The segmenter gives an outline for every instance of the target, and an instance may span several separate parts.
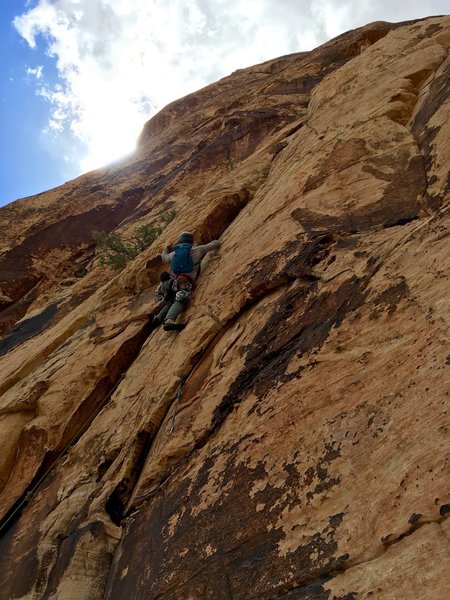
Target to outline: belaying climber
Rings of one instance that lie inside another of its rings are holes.
[[[193,247],[194,239],[193,233],[189,232],[182,232],[179,237],[179,241],[173,248],[169,245],[164,248],[161,255],[163,262],[171,264],[172,272],[172,289],[175,293],[174,300],[165,313],[166,305],[152,321],[152,329],[162,322],[164,331],[181,331],[185,326],[185,324],[176,322],[179,315],[185,310],[194,289],[194,283],[199,274],[201,261],[207,253],[219,247],[221,242],[214,240],[207,244]]]

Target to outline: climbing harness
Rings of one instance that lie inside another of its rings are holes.
[[[183,303],[187,303],[192,293],[194,287],[194,283],[188,276],[184,274],[176,275],[174,280],[172,288],[175,293],[175,297],[176,301]]]
[[[177,409],[177,405],[181,397],[183,388],[188,376],[184,376],[181,380],[178,387],[177,393],[175,398],[173,412],[170,420],[170,424],[168,429],[166,433],[167,436],[169,436],[173,433],[175,424],[175,420]]]

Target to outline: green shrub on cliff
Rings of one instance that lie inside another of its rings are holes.
[[[159,216],[162,223],[140,225],[134,229],[130,236],[124,237],[121,233],[115,232],[109,234],[104,231],[98,230],[92,230],[91,235],[96,244],[99,257],[99,262],[100,266],[105,267],[105,266],[117,271],[122,270],[129,261],[133,259],[146,248],[150,246],[161,234],[167,225],[175,218],[176,214],[175,210],[165,212],[161,212]]]
[[[177,212],[173,209],[174,210],[164,211],[166,212],[163,211],[159,213],[159,217],[163,224],[163,227],[166,227],[176,216]]]

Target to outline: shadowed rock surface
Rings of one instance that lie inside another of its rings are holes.
[[[450,161],[450,16],[397,24],[375,23],[345,34],[315,50],[276,59],[238,72],[166,107],[145,125],[137,152],[127,160],[0,209],[0,518],[0,586],[2,598],[60,600],[266,600],[447,599],[450,586],[449,398],[450,376],[448,253]],[[194,297],[184,317],[188,327],[178,334],[157,330],[149,335],[144,322],[126,323],[131,316],[158,311],[153,295],[162,265],[158,254],[182,230],[193,230],[198,244],[220,237],[222,247],[205,259]],[[178,212],[159,239],[117,275],[99,268],[91,237],[93,228],[126,233],[170,209]]]

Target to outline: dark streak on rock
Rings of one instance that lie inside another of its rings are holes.
[[[338,140],[329,153],[320,164],[318,171],[313,175],[309,176],[302,190],[304,194],[314,190],[321,186],[324,181],[330,176],[330,172],[340,172],[359,162],[366,154],[366,144],[364,139],[357,138],[346,140]]]
[[[417,214],[413,215],[407,216],[405,216],[398,219],[393,219],[383,224],[383,228],[388,228],[398,226],[403,226],[408,224],[413,221],[418,219],[419,218]]]
[[[22,317],[29,303],[22,307],[19,303],[41,279],[45,277],[45,273],[39,273],[32,269],[32,258],[34,254],[42,255],[56,248],[72,248],[76,256],[80,250],[80,245],[87,244],[93,244],[91,233],[93,229],[101,229],[109,232],[117,226],[133,209],[138,203],[141,197],[141,188],[129,190],[123,194],[123,198],[115,204],[100,204],[80,214],[70,215],[59,221],[50,224],[29,235],[22,244],[15,247],[0,258],[0,289],[11,298],[12,304],[8,307],[8,312],[14,318],[14,308],[16,313],[13,323]],[[12,322],[10,318],[7,327]]]
[[[41,596],[41,600],[49,600],[57,595],[59,586],[74,556],[75,552],[85,536],[89,534],[94,538],[103,538],[105,534],[103,523],[95,522],[81,527],[61,541],[58,547],[58,553],[50,573],[44,595]],[[112,561],[112,555],[104,549],[101,549],[100,553],[95,554],[95,563],[91,564],[88,570],[91,574],[96,570],[99,576],[94,584],[95,588],[102,589],[102,584],[99,575],[103,573],[105,578]],[[92,561],[94,557],[90,557]]]
[[[427,101],[422,104],[414,118],[411,127],[414,134],[418,140],[421,151],[424,157],[424,165],[428,179],[428,185],[432,185],[433,179],[429,173],[433,170],[434,156],[433,142],[440,129],[439,127],[431,127],[429,124],[436,112],[447,102],[450,95],[450,65],[447,63],[446,69],[434,78],[427,93]],[[437,195],[426,194],[427,206],[432,210],[437,210],[441,206],[442,200],[442,195],[446,190],[444,189]],[[447,191],[449,188],[449,183],[447,179]]]
[[[276,503],[285,490],[268,485],[263,497],[268,509],[257,511],[256,506],[261,500],[258,493],[252,497],[250,493],[255,481],[268,477],[262,464],[254,468],[234,464],[235,449],[217,449],[204,460],[194,480],[179,478],[172,480],[164,495],[153,499],[140,511],[138,521],[131,523],[127,536],[123,539],[121,552],[104,596],[110,600],[127,597],[142,599],[150,594],[155,599],[195,598],[228,599],[240,597],[250,600],[283,597],[295,586],[304,588],[304,598],[314,598],[311,594],[314,589],[318,592],[325,577],[342,570],[349,555],[333,556],[338,548],[333,534],[342,522],[343,513],[330,516],[328,524],[323,530],[311,536],[310,541],[285,556],[279,554],[278,545],[285,535],[282,529],[267,529],[267,522],[274,522],[283,510],[283,504]],[[201,506],[204,501],[204,488],[213,476],[218,477],[214,470],[217,460],[223,458],[224,453],[230,458],[215,484],[226,490],[213,504],[204,506],[194,517],[189,508]],[[288,583],[280,582],[280,573],[296,573]],[[116,577],[123,569],[126,561],[128,571],[126,577]],[[131,564],[126,557],[132,549],[135,559]],[[204,548],[209,543],[211,554],[205,558]],[[169,527],[169,523],[175,515],[175,525]]]
[[[372,303],[376,308],[371,312],[370,317],[372,319],[378,318],[383,310],[387,310],[387,314],[390,316],[395,312],[400,301],[409,296],[409,289],[404,279],[403,278],[400,282],[389,287],[375,298]]]
[[[319,187],[330,175],[330,171],[340,172],[358,163],[362,164],[362,171],[368,173],[381,180],[388,182],[384,189],[383,197],[374,201],[372,205],[350,209],[339,214],[323,214],[304,208],[298,208],[292,212],[292,217],[299,222],[307,232],[325,231],[354,233],[381,226],[389,227],[408,223],[418,217],[420,207],[416,196],[423,196],[426,191],[426,174],[422,155],[412,156],[405,151],[390,156],[375,157],[368,154],[364,140],[354,139],[345,142],[338,142],[329,155],[323,162],[318,173],[309,177],[302,192],[306,193]]]
[[[429,25],[426,29],[426,35],[429,37],[433,36],[434,34],[439,32],[442,31],[443,27],[443,26],[437,23]]]
[[[351,214],[346,214],[337,216],[318,213],[304,208],[296,208],[291,214],[292,218],[298,222],[306,232],[317,235],[320,232],[342,233],[353,234],[357,232],[358,228]]]
[[[285,374],[288,364],[295,355],[310,352],[323,344],[333,326],[339,326],[347,313],[353,310],[363,302],[363,296],[359,291],[362,280],[353,277],[346,281],[334,292],[323,292],[319,295],[311,294],[309,290],[301,290],[294,288],[287,289],[278,301],[265,325],[257,334],[250,345],[246,349],[246,358],[244,367],[215,411],[212,419],[211,432],[216,431],[236,404],[251,389],[261,400],[269,390],[275,387],[280,382],[286,381]],[[293,378],[291,373],[288,378]]]
[[[17,323],[9,332],[9,333],[0,340],[0,356],[2,356],[15,347],[43,331],[49,324],[57,313],[58,303],[54,303],[47,306],[41,313]]]
[[[323,78],[327,73],[326,69],[319,75],[310,75],[298,77],[289,81],[276,81],[269,89],[270,92],[274,94],[308,94],[308,99],[310,93]]]
[[[222,160],[229,160],[237,162],[244,160],[251,154],[255,152],[260,144],[265,140],[268,134],[278,126],[283,126],[297,119],[296,115],[280,113],[279,108],[262,108],[258,110],[244,111],[237,111],[222,119],[221,128],[209,142],[193,156],[193,165],[195,169],[204,170],[217,165]]]
[[[241,277],[248,282],[247,287],[249,298],[249,303],[259,299],[267,291],[281,285],[297,279],[302,279],[307,282],[316,281],[317,277],[312,273],[312,268],[328,255],[330,244],[335,240],[331,234],[316,235],[307,241],[294,240],[286,244],[282,250],[274,252],[263,258],[252,262],[247,270]]]
[[[2,536],[0,540],[0,554],[2,558],[0,565],[0,590],[4,598],[21,598],[29,594],[33,588],[39,576],[40,562],[38,558],[38,544],[41,537],[39,526],[54,508],[57,502],[55,495],[50,492],[44,501],[36,502],[32,511],[32,516],[27,515],[25,529],[28,535],[24,535],[24,524],[19,522],[12,522],[8,529],[2,531]],[[48,491],[54,481],[54,476],[50,475],[43,484],[41,490]],[[20,555],[20,577],[17,576],[17,559]]]
[[[450,80],[449,76],[450,68],[448,64],[446,70],[442,71],[438,76],[434,78],[430,85],[427,95],[427,102],[423,103],[415,115],[412,125],[413,132],[420,136],[427,128],[430,121],[434,115],[448,99],[450,95]]]

